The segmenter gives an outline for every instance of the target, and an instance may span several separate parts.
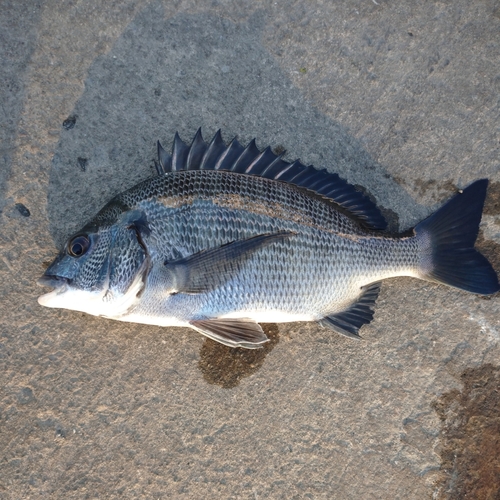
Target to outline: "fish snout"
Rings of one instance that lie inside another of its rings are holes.
[[[37,281],[37,285],[46,287],[57,288],[69,283],[69,278],[54,275],[50,275],[44,274]]]

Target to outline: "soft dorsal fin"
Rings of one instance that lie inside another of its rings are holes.
[[[275,155],[269,147],[260,152],[253,139],[245,148],[234,138],[227,147],[223,142],[220,129],[208,144],[203,139],[199,128],[190,146],[184,143],[176,132],[172,150],[172,155],[168,154],[158,141],[158,160],[157,171],[160,176],[174,171],[187,170],[221,170],[257,176],[279,181],[287,182],[313,191],[322,196],[331,200],[347,211],[368,228],[378,230],[386,229],[387,224],[382,214],[371,200],[336,174],[329,172],[325,169],[319,171],[312,166],[306,166],[297,160],[291,163],[282,159],[283,154]]]

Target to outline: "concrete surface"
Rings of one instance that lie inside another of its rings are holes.
[[[496,424],[500,343],[500,302],[407,278],[384,283],[373,323],[363,328],[364,342],[351,342],[313,324],[268,325],[273,344],[258,354],[219,347],[192,331],[133,325],[38,306],[36,280],[63,241],[117,192],[153,174],[156,139],[169,146],[176,130],[188,141],[200,125],[207,139],[220,127],[226,140],[237,134],[243,143],[256,136],[258,145],[288,150],[287,157],[326,168],[365,188],[388,213],[392,226],[407,229],[434,210],[457,189],[478,178],[489,177],[492,185],[482,226],[481,246],[500,271],[500,66],[500,10],[496,1],[452,2],[361,0],[339,2],[161,1],[2,1],[0,5],[1,110],[0,207],[0,499],[62,498],[359,499],[499,498],[499,446],[494,438],[472,450],[466,443],[481,441]],[[482,466],[475,456],[491,457]]]

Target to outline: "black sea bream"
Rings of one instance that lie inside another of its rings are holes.
[[[492,294],[500,289],[497,275],[485,257],[473,248],[478,233],[488,180],[478,180],[458,194],[433,215],[417,225],[410,235],[394,236],[384,233],[386,222],[378,209],[367,197],[334,174],[295,162],[290,164],[267,148],[261,153],[253,140],[245,149],[235,139],[226,147],[219,131],[208,145],[198,131],[191,145],[184,144],[176,133],[171,156],[158,144],[158,175],[143,182],[117,196],[98,213],[95,218],[68,240],[64,248],[42,277],[40,283],[55,289],[39,298],[40,305],[75,310],[124,321],[164,326],[190,327],[219,342],[234,347],[257,348],[268,340],[258,322],[315,321],[349,337],[358,338],[361,326],[371,322],[381,280],[397,276],[408,276],[442,283],[479,294]]]

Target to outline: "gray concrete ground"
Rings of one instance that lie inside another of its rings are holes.
[[[286,148],[288,157],[330,169],[355,184],[365,187],[390,216],[392,225],[404,230],[428,215],[457,189],[486,176],[492,181],[480,238],[481,246],[500,271],[500,9],[495,1],[452,2],[361,0],[335,2],[209,1],[0,1],[1,168],[0,173],[0,499],[53,498],[368,499],[499,498],[500,471],[498,438],[500,327],[500,301],[410,279],[398,279],[384,283],[373,323],[363,329],[364,342],[353,342],[308,323],[268,326],[274,344],[257,355],[216,346],[192,331],[125,324],[68,311],[43,309],[36,300],[41,291],[34,283],[65,238],[115,194],[152,174],[156,139],[169,146],[176,130],[188,141],[200,125],[207,139],[220,127],[226,140],[236,135],[245,143],[255,136],[260,147]]]

